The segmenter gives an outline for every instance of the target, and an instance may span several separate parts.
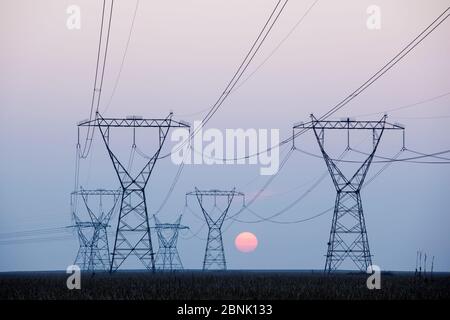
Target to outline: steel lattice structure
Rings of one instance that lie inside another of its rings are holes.
[[[147,269],[155,270],[154,252],[153,251],[145,191],[146,186],[154,168],[170,128],[176,127],[181,128],[189,128],[188,124],[183,122],[179,122],[172,119],[173,114],[171,112],[165,119],[144,119],[135,116],[124,118],[104,118],[97,112],[96,119],[84,121],[78,124],[79,127],[98,127],[101,134],[108,153],[112,162],[122,188],[122,194],[120,210],[110,268],[110,272],[116,271],[132,253],[137,256]],[[159,137],[159,144],[152,157],[150,157],[142,169],[136,176],[132,176],[125,166],[121,163],[110,147],[110,128],[154,128],[158,129]]]
[[[187,193],[186,196],[195,196],[197,199],[209,229],[203,264],[203,270],[212,270],[210,269],[226,270],[227,268],[221,228],[231,205],[233,200],[237,196],[241,196],[245,204],[245,197],[243,193],[235,191],[235,189],[230,191],[212,190],[205,190],[203,191],[195,188],[195,191]],[[214,197],[215,207],[217,203],[216,201],[217,197],[224,197],[228,200],[225,209],[221,211],[218,217],[214,219],[211,214],[206,211],[203,202],[203,197]]]
[[[77,206],[73,206],[73,210],[72,215],[75,223],[73,227],[76,229],[79,239],[80,246],[74,264],[79,266],[81,270],[93,272],[97,270],[101,270],[105,271],[109,270],[110,262],[110,257],[107,230],[109,221],[116,208],[118,200],[121,194],[120,190],[105,190],[101,189],[93,190],[86,190],[82,189],[77,191],[72,192],[71,196],[72,204],[76,203],[77,197],[81,197],[90,219],[89,221],[83,221],[77,211]],[[112,207],[105,211],[103,209],[103,201],[104,197],[112,197]],[[88,199],[93,197],[97,197],[99,203],[98,212],[94,212],[93,206]]]
[[[161,270],[183,270],[183,265],[179,256],[177,248],[177,243],[179,231],[183,229],[188,229],[188,227],[180,224],[182,216],[180,215],[178,219],[173,223],[161,223],[159,219],[154,215],[155,227],[158,237],[159,248],[156,255],[155,261],[155,265],[156,269]]]
[[[311,122],[298,124],[293,127],[294,131],[298,129],[313,129],[315,136],[337,192],[337,194],[326,256],[325,271],[329,273],[338,269],[345,259],[350,258],[360,271],[366,272],[368,266],[372,265],[372,256],[370,250],[360,192],[366,176],[380,142],[382,135],[385,130],[402,130],[404,140],[404,127],[398,124],[386,123],[387,116],[385,115],[380,121],[357,121],[348,119],[339,121],[330,121],[318,120],[311,114]],[[372,130],[373,146],[371,151],[368,156],[354,174],[350,178],[346,177],[338,167],[335,160],[333,160],[325,150],[325,130],[348,130],[348,139],[351,130]]]

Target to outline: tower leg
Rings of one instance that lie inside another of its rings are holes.
[[[107,271],[110,267],[110,256],[109,252],[108,243],[107,231],[106,226],[100,225],[96,231],[95,239],[95,243],[93,243],[93,249],[91,253],[91,259],[93,262],[93,270],[102,270]]]
[[[216,269],[222,270],[226,270],[226,263],[223,242],[221,230],[219,227],[214,226],[209,229],[204,261],[203,266],[203,270]]]
[[[359,270],[365,272],[368,266],[372,264],[364,216],[361,203],[360,191],[338,191],[336,199],[326,258],[325,271],[329,273],[338,269],[345,259],[350,258]]]
[[[110,270],[112,272],[118,269],[130,254],[134,254],[139,258],[146,268],[155,271],[154,253],[152,246],[149,222],[144,189],[124,189],[121,203],[121,207],[118,222]]]

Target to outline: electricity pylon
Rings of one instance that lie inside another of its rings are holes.
[[[203,270],[210,270],[212,269],[223,270],[227,269],[223,243],[221,228],[235,196],[241,196],[243,200],[243,204],[245,204],[245,197],[243,193],[235,191],[235,189],[230,191],[212,190],[208,190],[202,191],[196,188],[195,191],[187,193],[186,196],[196,196],[197,199],[209,229],[203,264]],[[214,209],[218,208],[216,199],[219,197],[226,197],[226,205],[224,210],[220,210],[218,217],[213,218],[212,212],[207,212],[204,205],[203,200],[204,197],[214,197]]]
[[[146,186],[155,166],[170,128],[176,127],[181,128],[189,128],[188,124],[172,120],[172,112],[164,119],[144,119],[140,117],[114,118],[103,118],[98,112],[95,119],[84,121],[78,124],[79,127],[98,127],[101,134],[108,153],[112,162],[122,189],[122,197],[110,269],[110,273],[116,271],[132,253],[143,263],[148,270],[155,270],[154,252],[153,251],[145,191]],[[130,172],[120,161],[110,146],[110,132],[111,128],[133,128],[133,138],[134,140],[136,128],[154,128],[158,129],[159,137],[159,143],[152,157],[150,157],[139,173],[133,177]]]
[[[93,272],[97,270],[109,271],[110,261],[110,257],[107,233],[109,221],[116,208],[118,200],[121,194],[120,190],[105,190],[101,189],[93,190],[87,190],[81,189],[71,193],[72,215],[75,223],[73,227],[76,229],[79,239],[80,246],[74,264],[79,266],[81,270]],[[90,220],[83,220],[76,204],[78,196],[82,198],[84,205]],[[104,197],[112,197],[112,204],[108,211],[104,211]],[[89,199],[94,197],[98,200],[98,208],[96,211],[93,204]]]
[[[182,216],[180,215],[178,219],[173,223],[161,223],[159,219],[154,215],[155,227],[158,237],[159,248],[156,255],[155,262],[156,269],[161,270],[182,270],[183,266],[177,250],[177,242],[179,233],[179,229],[180,230],[189,228],[180,224]]]
[[[372,265],[372,258],[370,250],[360,193],[362,186],[383,134],[384,130],[402,130],[404,143],[404,127],[400,125],[387,123],[385,114],[379,121],[357,121],[348,119],[339,121],[330,121],[318,120],[311,114],[311,122],[298,124],[293,127],[294,131],[298,129],[313,129],[315,136],[337,192],[326,257],[325,272],[329,273],[338,269],[345,259],[350,258],[360,271],[366,272],[368,266]],[[335,160],[331,158],[325,150],[325,130],[347,130],[347,138],[349,139],[351,130],[372,130],[373,145],[371,151],[358,169],[350,178],[346,177],[338,167]]]

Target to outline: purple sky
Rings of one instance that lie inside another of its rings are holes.
[[[95,68],[101,1],[25,0],[8,0],[0,2],[0,120],[0,233],[70,225],[69,193],[73,191],[76,133],[76,122],[88,117]],[[398,0],[354,0],[342,1],[320,0],[300,25],[267,62],[231,96],[207,126],[211,128],[279,128],[282,137],[289,136],[293,122],[309,120],[309,113],[321,115],[359,86],[417,35],[449,5],[448,1]],[[274,5],[274,0],[174,0],[162,2],[141,1],[120,81],[106,116],[122,117],[132,114],[161,118],[171,110],[187,121],[200,120],[201,115],[183,116],[208,108],[220,94],[252,43]],[[435,270],[450,271],[449,205],[450,165],[393,164],[362,193],[370,244],[375,263],[385,270],[413,270],[418,248],[436,257]],[[302,269],[322,269],[331,220],[331,213],[309,222],[290,225],[266,223],[255,224],[233,223],[223,235],[229,268]],[[339,112],[335,118],[381,112],[364,118],[378,119],[385,110],[410,104],[450,92],[450,21],[446,21],[409,55],[369,89]],[[161,218],[171,221],[184,209],[184,192],[199,188],[236,189],[254,195],[268,178],[259,176],[258,166],[187,166]],[[433,101],[391,113],[389,120],[407,125],[407,147],[425,153],[449,149],[450,95]],[[264,199],[255,203],[254,210],[265,216],[282,209],[311,186],[326,169],[324,161],[296,152],[268,189]],[[7,245],[0,245],[0,270],[65,269],[74,259],[78,244],[74,234],[73,240]],[[134,9],[134,1],[116,0],[101,111],[105,110],[120,67]],[[82,162],[81,183],[85,188],[117,188],[117,182],[101,141],[96,139],[91,158]],[[253,72],[289,32],[313,1],[291,1],[244,77]],[[328,176],[318,187],[293,209],[278,217],[279,221],[288,221],[311,216],[333,205],[335,192]],[[167,160],[159,162],[148,189],[150,212],[158,208],[178,169]],[[179,243],[180,254],[186,268],[201,268],[205,240],[193,238]],[[255,232],[259,241],[258,250],[248,254],[237,252],[233,245],[235,236],[243,231]],[[393,156],[402,145],[397,134],[385,134],[379,155]],[[74,3],[81,8],[81,30],[68,30],[66,8]],[[381,8],[381,30],[368,30],[366,7],[374,4]],[[302,148],[317,154],[320,150],[309,132],[297,142]],[[187,212],[183,222],[196,232],[203,223]],[[246,211],[241,218],[248,221],[256,218]],[[383,166],[374,165],[369,177]],[[205,228],[198,236],[207,237]]]

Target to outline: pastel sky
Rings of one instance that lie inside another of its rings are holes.
[[[93,86],[101,8],[101,0],[1,0],[0,8],[0,237],[6,233],[71,225],[69,196],[74,187],[75,147],[77,136],[77,122],[88,117]],[[313,1],[296,0],[290,2],[244,77],[258,70],[235,91],[208,124],[206,128],[252,128],[279,129],[282,137],[290,136],[293,123],[308,120],[311,113],[321,115],[359,86],[389,60],[449,6],[449,1],[401,0],[320,0],[305,19],[262,66],[258,67],[288,34]],[[127,41],[135,5],[135,0],[116,0],[101,109],[108,118],[135,115],[160,118],[173,111],[176,118],[192,122],[201,118],[218,97],[242,60],[274,6],[276,0],[197,0],[141,1],[117,89],[111,98]],[[414,270],[417,249],[435,257],[435,270],[450,271],[450,196],[450,165],[415,164],[402,162],[393,164],[361,193],[373,260],[383,270]],[[323,269],[331,220],[331,212],[310,221],[297,224],[225,222],[223,235],[228,267],[232,269]],[[334,118],[380,119],[384,111],[411,104],[450,92],[450,21],[446,21],[410,54],[371,87],[336,114]],[[185,193],[194,189],[237,189],[252,198],[269,178],[259,175],[258,165],[191,165],[186,167],[159,219],[172,222],[185,210],[182,223],[196,233],[204,223],[185,208]],[[432,101],[390,113],[389,120],[407,126],[407,148],[427,153],[450,149],[450,94]],[[295,152],[253,208],[259,215],[269,216],[290,204],[310,187],[326,170],[324,160]],[[78,246],[76,235],[68,232],[65,240],[0,244],[0,271],[65,269],[74,260]],[[118,182],[100,137],[96,135],[90,158],[82,161],[80,183],[85,188],[118,188]],[[280,223],[312,216],[334,205],[335,191],[329,176],[293,208],[275,219]],[[149,211],[153,213],[160,205],[177,171],[177,166],[165,159],[158,162],[147,190]],[[184,230],[179,241],[180,256],[186,268],[201,268],[207,231],[204,227],[195,238]],[[243,255],[234,248],[234,238],[243,231],[253,232],[258,239],[258,249]],[[401,135],[386,132],[378,154],[391,157],[401,148]],[[78,5],[81,10],[81,30],[69,30],[66,26],[68,5]],[[381,10],[381,30],[369,30],[366,25],[369,5],[378,5]],[[298,146],[315,154],[320,152],[310,131],[297,141]],[[119,148],[125,159],[129,152],[129,135],[125,135]],[[338,138],[329,137],[335,153],[345,147]],[[257,220],[255,216],[245,210],[238,218],[245,221]],[[361,142],[361,149],[370,148],[370,141],[355,137],[355,145]],[[373,164],[369,178],[381,168],[383,164]],[[199,206],[191,200],[189,204],[200,218]],[[237,203],[230,209],[230,215],[240,209]],[[135,260],[128,267],[141,267]],[[405,151],[400,157],[415,156]],[[164,151],[169,151],[172,143],[168,142]],[[143,132],[138,141],[147,140]],[[111,222],[115,227],[116,215]]]

